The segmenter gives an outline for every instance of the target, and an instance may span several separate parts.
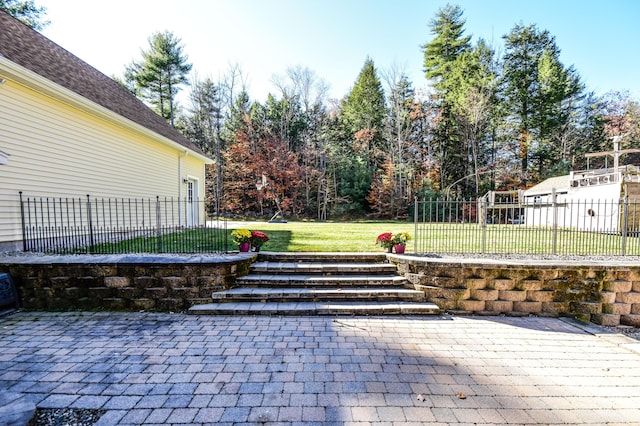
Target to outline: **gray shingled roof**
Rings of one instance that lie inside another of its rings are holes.
[[[112,79],[29,27],[0,9],[0,54],[9,60],[110,110],[146,128],[202,155],[205,153],[132,94]]]

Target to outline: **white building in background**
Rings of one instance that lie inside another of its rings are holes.
[[[557,226],[597,232],[616,233],[626,229],[638,229],[640,224],[640,210],[636,213],[636,202],[640,201],[640,168],[630,165],[620,167],[616,165],[612,168],[578,171],[574,171],[567,175],[550,178],[523,192],[522,206],[524,211],[524,224],[531,226]],[[629,215],[624,215],[624,209],[628,211]]]

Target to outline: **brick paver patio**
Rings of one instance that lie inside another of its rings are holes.
[[[98,408],[107,410],[97,425],[178,424],[256,425],[261,424],[410,425],[511,424],[613,424],[636,425],[640,424],[640,347],[637,341],[615,334],[592,334],[600,328],[579,326],[561,319],[486,317],[238,317],[143,313],[57,313],[23,312],[0,318],[0,392],[44,408]]]

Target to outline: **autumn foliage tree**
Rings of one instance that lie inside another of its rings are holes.
[[[225,193],[228,210],[235,214],[246,216],[262,216],[277,211],[277,202],[285,213],[296,215],[300,213],[299,193],[302,176],[302,170],[298,163],[297,155],[287,147],[288,143],[276,135],[259,128],[249,115],[244,116],[244,125],[236,133],[225,154]],[[266,185],[262,186],[263,176]]]
[[[410,201],[403,190],[403,188],[397,184],[397,167],[390,156],[382,165],[380,171],[375,176],[369,193],[367,199],[371,207],[371,216],[376,218],[391,219],[401,219],[407,217]]]

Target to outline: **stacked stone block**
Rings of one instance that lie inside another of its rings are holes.
[[[400,271],[418,288],[425,292],[429,301],[436,304],[442,309],[452,313],[461,314],[491,315],[502,314],[514,316],[536,315],[541,316],[570,316],[603,325],[615,325],[622,324],[640,327],[640,266],[619,266],[542,262],[538,265],[510,263],[500,264],[480,260],[457,262],[423,258],[393,257]]]
[[[230,258],[224,261],[214,258],[209,262],[191,263],[177,257],[167,262],[150,261],[142,256],[139,263],[95,263],[89,255],[82,260],[76,258],[74,262],[48,263],[30,263],[0,264],[0,270],[7,272],[12,276],[19,294],[22,306],[27,309],[58,310],[82,309],[87,310],[101,309],[119,311],[183,311],[196,304],[210,303],[212,292],[230,288],[235,282],[236,276],[246,274],[253,258]]]

